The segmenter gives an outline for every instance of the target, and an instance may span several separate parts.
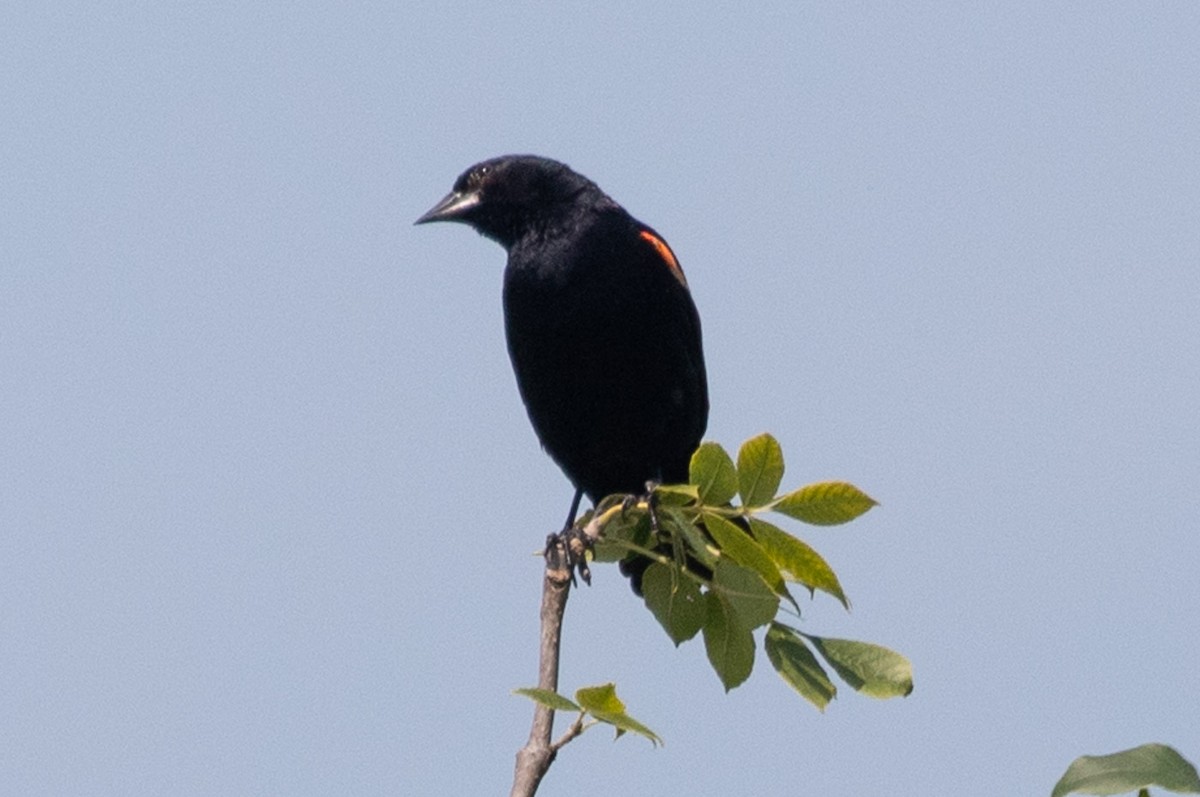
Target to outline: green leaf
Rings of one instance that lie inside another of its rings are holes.
[[[754,641],[749,627],[742,623],[729,602],[720,598],[717,593],[710,591],[704,595],[706,613],[703,634],[707,656],[727,692],[744,682],[752,672],[754,656]]]
[[[711,542],[703,530],[697,527],[698,519],[691,517],[677,507],[665,506],[659,508],[657,512],[661,535],[670,541],[676,563],[682,566],[688,556],[710,570],[716,561],[717,553]]]
[[[604,524],[601,537],[597,542],[593,551],[593,560],[597,562],[608,562],[619,561],[629,554],[628,544],[635,544],[644,547],[650,535],[650,527],[648,515],[643,511],[631,511],[623,513],[617,513]]]
[[[738,487],[742,500],[742,504],[747,508],[765,506],[774,499],[784,472],[784,462],[781,448],[775,438],[767,433],[763,433],[744,442],[738,452],[737,465]]]
[[[853,520],[878,503],[853,485],[845,482],[832,481],[811,484],[784,495],[769,508],[801,521],[815,525],[837,525]]]
[[[717,560],[717,556],[713,544],[702,530],[698,528],[693,522],[685,518],[682,522],[672,527],[681,533],[681,538],[685,543],[690,555],[706,568],[712,570]]]
[[[596,719],[614,726],[618,737],[626,731],[632,732],[647,738],[656,747],[663,744],[662,739],[645,725],[624,713],[615,713],[603,711],[591,711],[590,714]]]
[[[874,644],[851,640],[818,637],[808,634],[804,635],[846,683],[859,692],[877,698],[888,698],[898,696],[907,696],[913,689],[911,663],[899,653]]]
[[[660,536],[664,536],[668,539],[672,539],[685,533],[686,529],[693,527],[693,522],[686,512],[676,506],[665,505],[657,508],[656,513],[659,524]],[[647,512],[647,522],[650,520]]]
[[[788,626],[778,623],[772,623],[766,635],[765,649],[769,659],[781,677],[801,695],[822,711],[836,695],[836,687],[798,634]]]
[[[575,699],[584,710],[593,713],[597,711],[606,711],[614,713],[623,713],[626,707],[622,701],[617,697],[614,684],[610,683],[589,687],[584,687],[577,690],[575,694]]]
[[[627,731],[634,732],[647,738],[656,746],[662,743],[662,739],[644,725],[628,715],[624,703],[617,697],[614,684],[608,683],[598,686],[581,688],[575,692],[576,699],[583,708],[596,719],[614,726],[618,736]]]
[[[779,569],[763,547],[744,530],[725,518],[715,514],[705,513],[703,519],[705,527],[722,553],[736,563],[756,572],[777,595],[791,599]]]
[[[553,691],[539,688],[521,688],[514,690],[514,694],[525,696],[554,711],[571,711],[578,712],[583,710],[580,705]]]
[[[1082,756],[1073,761],[1054,788],[1051,797],[1060,797],[1072,793],[1096,795],[1114,795],[1154,785],[1175,792],[1200,793],[1200,778],[1195,767],[1172,748],[1161,744],[1151,743],[1113,754],[1100,756]]]
[[[744,682],[753,668],[754,650],[753,629],[770,621],[777,611],[779,598],[773,594],[757,574],[733,563],[724,557],[717,561],[711,586],[704,596],[706,614],[703,629],[703,637],[708,658],[727,692]]]
[[[659,485],[655,487],[654,492],[655,497],[662,505],[679,506],[685,506],[696,502],[699,497],[699,488],[693,484],[678,484],[674,485]]]
[[[751,517],[749,523],[753,536],[767,553],[778,568],[791,579],[812,589],[819,589],[835,597],[849,610],[849,602],[834,571],[818,553],[804,542],[770,523]]]
[[[703,624],[706,611],[698,583],[689,578],[678,575],[674,569],[659,563],[652,563],[643,574],[642,586],[644,601],[676,646],[696,635]]]
[[[765,625],[773,620],[778,609],[779,597],[772,592],[759,575],[724,558],[717,561],[709,594],[715,593],[723,602],[727,603],[738,616],[740,624],[750,630]]]
[[[738,487],[738,476],[732,460],[724,448],[714,442],[703,442],[692,456],[689,469],[689,482],[698,486],[701,503],[712,506],[720,506],[730,503],[736,494]]]

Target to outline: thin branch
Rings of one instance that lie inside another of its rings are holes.
[[[551,749],[555,752],[581,734],[586,728],[598,723],[594,721],[585,725],[584,719],[585,715],[581,713],[564,734],[552,744]]]
[[[538,688],[557,692],[559,659],[562,623],[571,584],[571,573],[563,541],[553,537],[547,546],[540,619],[541,620]],[[528,742],[517,754],[511,797],[533,797],[540,783],[553,761],[560,746],[573,737],[574,725],[557,744],[552,741],[554,711],[537,702]]]

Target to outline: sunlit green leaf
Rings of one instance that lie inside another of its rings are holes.
[[[732,522],[718,515],[706,513],[703,518],[705,527],[723,554],[738,564],[759,574],[776,595],[792,598],[788,593],[780,570],[764,548],[745,531]]]
[[[878,503],[853,485],[845,482],[832,481],[811,484],[784,495],[770,508],[800,521],[815,525],[835,525],[845,523],[861,515]]]
[[[580,688],[575,692],[575,698],[581,707],[589,712],[602,711],[621,713],[625,712],[625,704],[616,696],[615,686],[612,682],[600,685]]]
[[[819,589],[835,597],[848,609],[849,602],[834,571],[816,551],[802,541],[774,525],[751,516],[749,523],[753,535],[778,568],[791,579],[812,589]]]
[[[1068,768],[1054,788],[1051,797],[1060,797],[1073,793],[1096,795],[1116,795],[1154,785],[1175,792],[1200,793],[1200,778],[1195,767],[1172,748],[1161,744],[1152,743],[1109,755],[1078,757]]]
[[[664,743],[662,739],[645,725],[624,713],[614,713],[602,711],[590,711],[589,713],[596,719],[616,727],[617,737],[627,731],[635,733],[646,738],[656,747]]]
[[[556,711],[568,711],[577,712],[582,710],[581,706],[567,698],[553,691],[539,688],[521,688],[514,690],[514,694],[525,696],[546,707]]]
[[[805,634],[805,636],[848,685],[864,694],[879,698],[906,696],[912,692],[913,685],[911,665],[906,657],[887,648],[869,643],[851,640],[819,637]]]
[[[703,624],[706,610],[698,585],[694,580],[677,574],[667,565],[653,563],[645,571],[642,581],[642,589],[645,603],[676,645],[694,637]]]
[[[685,506],[696,502],[699,497],[699,488],[693,484],[676,484],[672,485],[659,485],[655,487],[654,493],[655,499],[664,505],[679,506]]]
[[[719,506],[729,503],[737,493],[738,486],[737,473],[732,460],[723,447],[713,442],[705,442],[700,445],[691,458],[689,470],[689,481],[698,487],[700,500],[704,505]]]
[[[798,634],[788,626],[778,623],[772,623],[766,635],[765,649],[770,661],[782,678],[798,692],[822,711],[836,695],[836,687]]]
[[[764,433],[745,441],[739,450],[737,460],[738,487],[744,507],[757,507],[767,505],[774,499],[784,472],[784,462],[781,448],[775,438],[768,434]]]

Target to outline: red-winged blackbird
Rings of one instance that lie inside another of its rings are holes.
[[[594,502],[613,493],[643,493],[648,479],[666,483],[686,482],[690,456],[701,440],[707,422],[708,400],[700,321],[680,265],[666,242],[650,227],[638,221],[589,180],[558,161],[534,156],[503,156],[474,165],[458,178],[451,193],[415,222],[459,221],[501,244],[509,252],[502,290],[508,348],[527,413],[542,445],[576,487],[567,523],[572,524],[583,492]]]

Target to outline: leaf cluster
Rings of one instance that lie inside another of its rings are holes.
[[[854,689],[875,697],[906,695],[912,691],[911,666],[901,654],[870,643],[813,636],[775,619],[782,610],[799,616],[800,608],[788,585],[831,595],[848,609],[850,603],[834,570],[814,548],[764,517],[775,513],[812,525],[829,526],[849,522],[877,504],[853,484],[837,481],[815,483],[778,495],[784,472],[783,450],[770,434],[761,434],[743,443],[735,461],[718,443],[703,443],[691,458],[689,484],[657,486],[650,500],[631,508],[619,505],[619,498],[607,499],[596,509],[603,531],[594,556],[600,561],[651,559],[641,581],[645,604],[677,646],[701,634],[710,663],[727,691],[743,683],[754,668],[756,630],[765,627],[765,651],[774,669],[801,695],[822,710],[838,691],[817,656]]]
[[[521,688],[513,691],[517,694],[525,696],[554,711],[578,712],[578,717],[567,737],[560,741],[559,745],[597,724],[607,724],[614,727],[618,738],[626,732],[632,732],[646,738],[655,746],[662,744],[661,738],[647,727],[627,714],[625,705],[617,696],[614,683],[582,688],[575,692],[575,701],[550,690],[535,688]]]

